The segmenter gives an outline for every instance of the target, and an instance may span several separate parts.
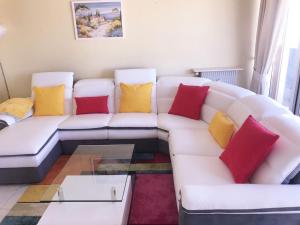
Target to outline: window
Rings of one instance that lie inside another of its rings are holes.
[[[297,107],[297,103],[299,104],[298,98],[299,94],[299,76],[300,54],[300,28],[299,24],[300,18],[300,0],[292,0],[288,18],[287,27],[285,35],[285,41],[280,52],[281,56],[278,61],[279,68],[278,72],[279,74],[278,79],[279,79],[276,96],[276,99],[291,110],[300,115],[299,107]]]

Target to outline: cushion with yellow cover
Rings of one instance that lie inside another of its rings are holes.
[[[149,113],[152,111],[151,106],[151,101],[152,89],[153,85],[152,83],[138,84],[133,84],[129,85],[129,84],[120,83],[121,92],[120,103],[119,112],[124,113],[134,112],[143,113]]]
[[[32,100],[29,98],[12,98],[0,104],[0,113],[5,114],[7,114],[17,118],[17,119],[21,119],[23,118],[31,111],[33,104]]]
[[[214,117],[210,124],[208,129],[211,134],[221,148],[225,148],[228,144],[231,138],[234,133],[235,129],[234,123],[227,117],[221,112],[217,112]]]
[[[59,86],[47,87],[34,87],[33,89],[35,97],[34,105],[35,109],[34,115],[37,116],[47,116],[64,115],[64,92],[65,88],[64,85],[57,85]]]

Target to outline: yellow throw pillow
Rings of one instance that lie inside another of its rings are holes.
[[[32,100],[29,98],[12,98],[0,104],[0,113],[4,113],[15,117],[19,119],[21,119],[23,118],[31,111],[33,104]]]
[[[228,144],[231,138],[234,133],[235,129],[234,123],[227,117],[221,112],[217,112],[214,117],[210,124],[208,129],[211,134],[221,148],[225,148]]]
[[[151,102],[152,92],[152,88],[153,84],[152,83],[128,85],[128,84],[121,83],[120,86],[121,92],[120,103],[119,112],[123,113],[134,112],[145,113],[149,113],[152,111]]]
[[[47,116],[64,115],[64,92],[65,88],[63,84],[58,86],[48,87],[34,87],[33,90],[35,95],[35,99],[34,103],[35,109],[34,115],[37,116]]]

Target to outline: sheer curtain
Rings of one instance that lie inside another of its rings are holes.
[[[261,0],[260,9],[259,20],[257,32],[256,43],[256,49],[253,75],[250,88],[253,91],[259,94],[270,95],[270,83],[272,75],[272,72],[277,72],[272,70],[275,61],[278,60],[278,54],[281,49],[281,43],[283,43],[284,36],[285,32],[285,24],[287,20],[290,0]]]

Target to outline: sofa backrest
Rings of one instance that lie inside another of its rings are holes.
[[[240,99],[248,96],[252,96],[256,94],[255,93],[247,89],[234,85],[229,84],[222,82],[218,81],[216,82],[212,82],[210,85],[211,89],[215,90],[233,97],[237,99]]]
[[[204,104],[202,108],[201,117],[206,123],[210,123],[217,111],[225,112],[236,100],[236,98],[218,91],[213,90],[215,89],[210,88]]]
[[[61,85],[63,84],[65,87],[65,114],[71,114],[72,112],[72,104],[73,84],[73,77],[74,73],[72,72],[42,72],[40,73],[33,73],[32,78],[31,87],[48,87],[52,86]],[[32,91],[32,97],[34,100],[34,94]]]
[[[262,120],[267,117],[275,115],[290,114],[292,113],[286,108],[277,102],[268,97],[260,95],[252,95],[240,99],[236,101],[231,105],[227,111],[227,113],[232,120],[236,123],[237,127],[239,127],[242,125],[249,115],[251,115],[258,120]]]
[[[299,173],[300,169],[300,118],[291,114],[282,114],[268,117],[262,120],[262,124],[272,131],[278,134],[280,137],[276,143],[275,142],[274,148],[270,155],[262,165],[261,165],[252,178],[252,182],[255,183],[276,184],[287,183]]]
[[[184,76],[167,76],[163,77],[160,77],[157,82],[157,99],[158,113],[168,113],[169,110],[174,100],[178,88],[181,83],[187,85],[194,85],[203,86],[211,82],[210,80],[203,78],[192,77]]]
[[[74,86],[74,98],[77,97],[86,97],[105,96],[109,96],[108,101],[108,105],[109,111],[110,113],[114,113],[114,89],[115,87],[113,79],[84,79],[76,82]],[[74,112],[76,111],[75,108],[76,108],[76,104],[74,104]]]
[[[114,78],[115,84],[115,111],[119,113],[120,95],[121,94],[120,87],[120,83],[131,84],[141,84],[150,82],[153,83],[152,94],[152,111],[153,113],[157,113],[156,92],[156,70],[154,69],[128,69],[124,70],[115,70],[115,80]]]

